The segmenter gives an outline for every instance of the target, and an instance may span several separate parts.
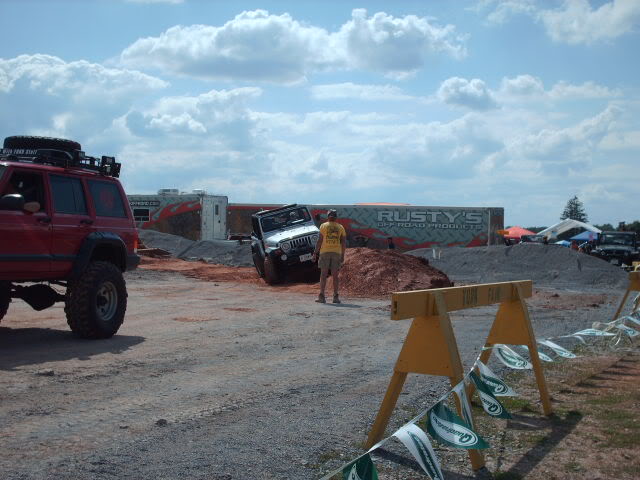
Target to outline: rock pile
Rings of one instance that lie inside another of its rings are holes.
[[[446,248],[440,251],[440,258],[433,258],[433,251],[429,249],[418,249],[406,253],[410,255],[428,259],[430,264],[446,273],[458,284],[487,283],[518,280],[533,280],[535,286],[569,289],[600,288],[604,287],[619,288],[627,285],[628,274],[619,267],[610,264],[600,259],[557,245],[527,244],[519,244],[511,246],[494,246],[469,248],[457,247]]]

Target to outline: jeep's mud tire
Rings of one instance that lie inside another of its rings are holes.
[[[272,285],[280,283],[281,279],[281,276],[274,262],[271,258],[267,256],[264,261],[264,277],[267,284]]]
[[[80,143],[70,140],[57,138],[33,136],[11,136],[4,139],[4,148],[19,149],[19,148],[32,149],[51,149],[67,151],[80,150],[82,149]]]
[[[91,263],[77,281],[73,282],[67,289],[65,301],[65,311],[70,329],[79,337],[97,339],[111,337],[117,332],[123,322],[127,304],[127,294],[125,281],[119,268],[110,262],[97,261]]]
[[[10,295],[10,290],[8,285],[0,283],[0,321],[4,317],[7,312],[11,300]]]
[[[265,275],[264,269],[264,265],[259,255],[255,253],[252,256],[254,265],[259,276],[259,277],[263,278]]]

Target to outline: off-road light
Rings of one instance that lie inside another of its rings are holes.
[[[288,255],[284,254],[281,256],[281,260],[286,261],[288,257],[286,256]]]
[[[288,242],[284,242],[280,244],[280,248],[286,253],[290,252],[291,248],[291,244]]]
[[[102,163],[103,165],[116,163],[115,162],[115,157],[103,156],[102,157]]]

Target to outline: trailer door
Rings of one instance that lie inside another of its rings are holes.
[[[207,195],[202,198],[201,233],[201,240],[227,239],[226,223],[227,197],[223,196],[217,196]]]

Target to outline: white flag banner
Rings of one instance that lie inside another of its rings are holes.
[[[538,357],[542,360],[548,362],[553,362],[554,360],[543,352],[538,351]],[[529,349],[527,345],[522,345],[521,347],[528,353],[529,353]],[[584,340],[580,337],[575,337],[577,338],[584,342]]]
[[[466,377],[454,387],[453,390],[457,396],[459,400],[462,407],[463,418],[471,428],[474,428],[473,415],[472,417],[471,408],[467,397],[466,390],[467,382]]]
[[[411,453],[429,477],[434,480],[444,480],[437,457],[427,436],[419,427],[414,424],[406,424],[392,435],[400,440]]]
[[[640,320],[637,319],[630,315],[628,316],[623,317],[624,320],[628,320],[640,326]]]
[[[502,344],[496,344],[495,347],[497,357],[506,365],[511,368],[516,369],[532,369],[532,365],[529,361],[524,358],[507,346]]]
[[[549,340],[538,340],[537,343],[544,345],[548,347],[553,350],[557,354],[565,358],[577,358],[577,356],[568,350],[561,346]]]
[[[615,336],[615,334],[608,332],[606,332],[592,328],[588,328],[583,330],[582,330],[573,334],[573,336],[579,335],[590,336]]]
[[[484,363],[479,360],[476,363],[480,372],[481,378],[491,389],[494,395],[499,396],[517,396],[517,393],[510,387]]]
[[[628,336],[632,338],[640,334],[637,330],[634,329],[623,324],[616,325],[616,329],[617,328],[628,335]]]

